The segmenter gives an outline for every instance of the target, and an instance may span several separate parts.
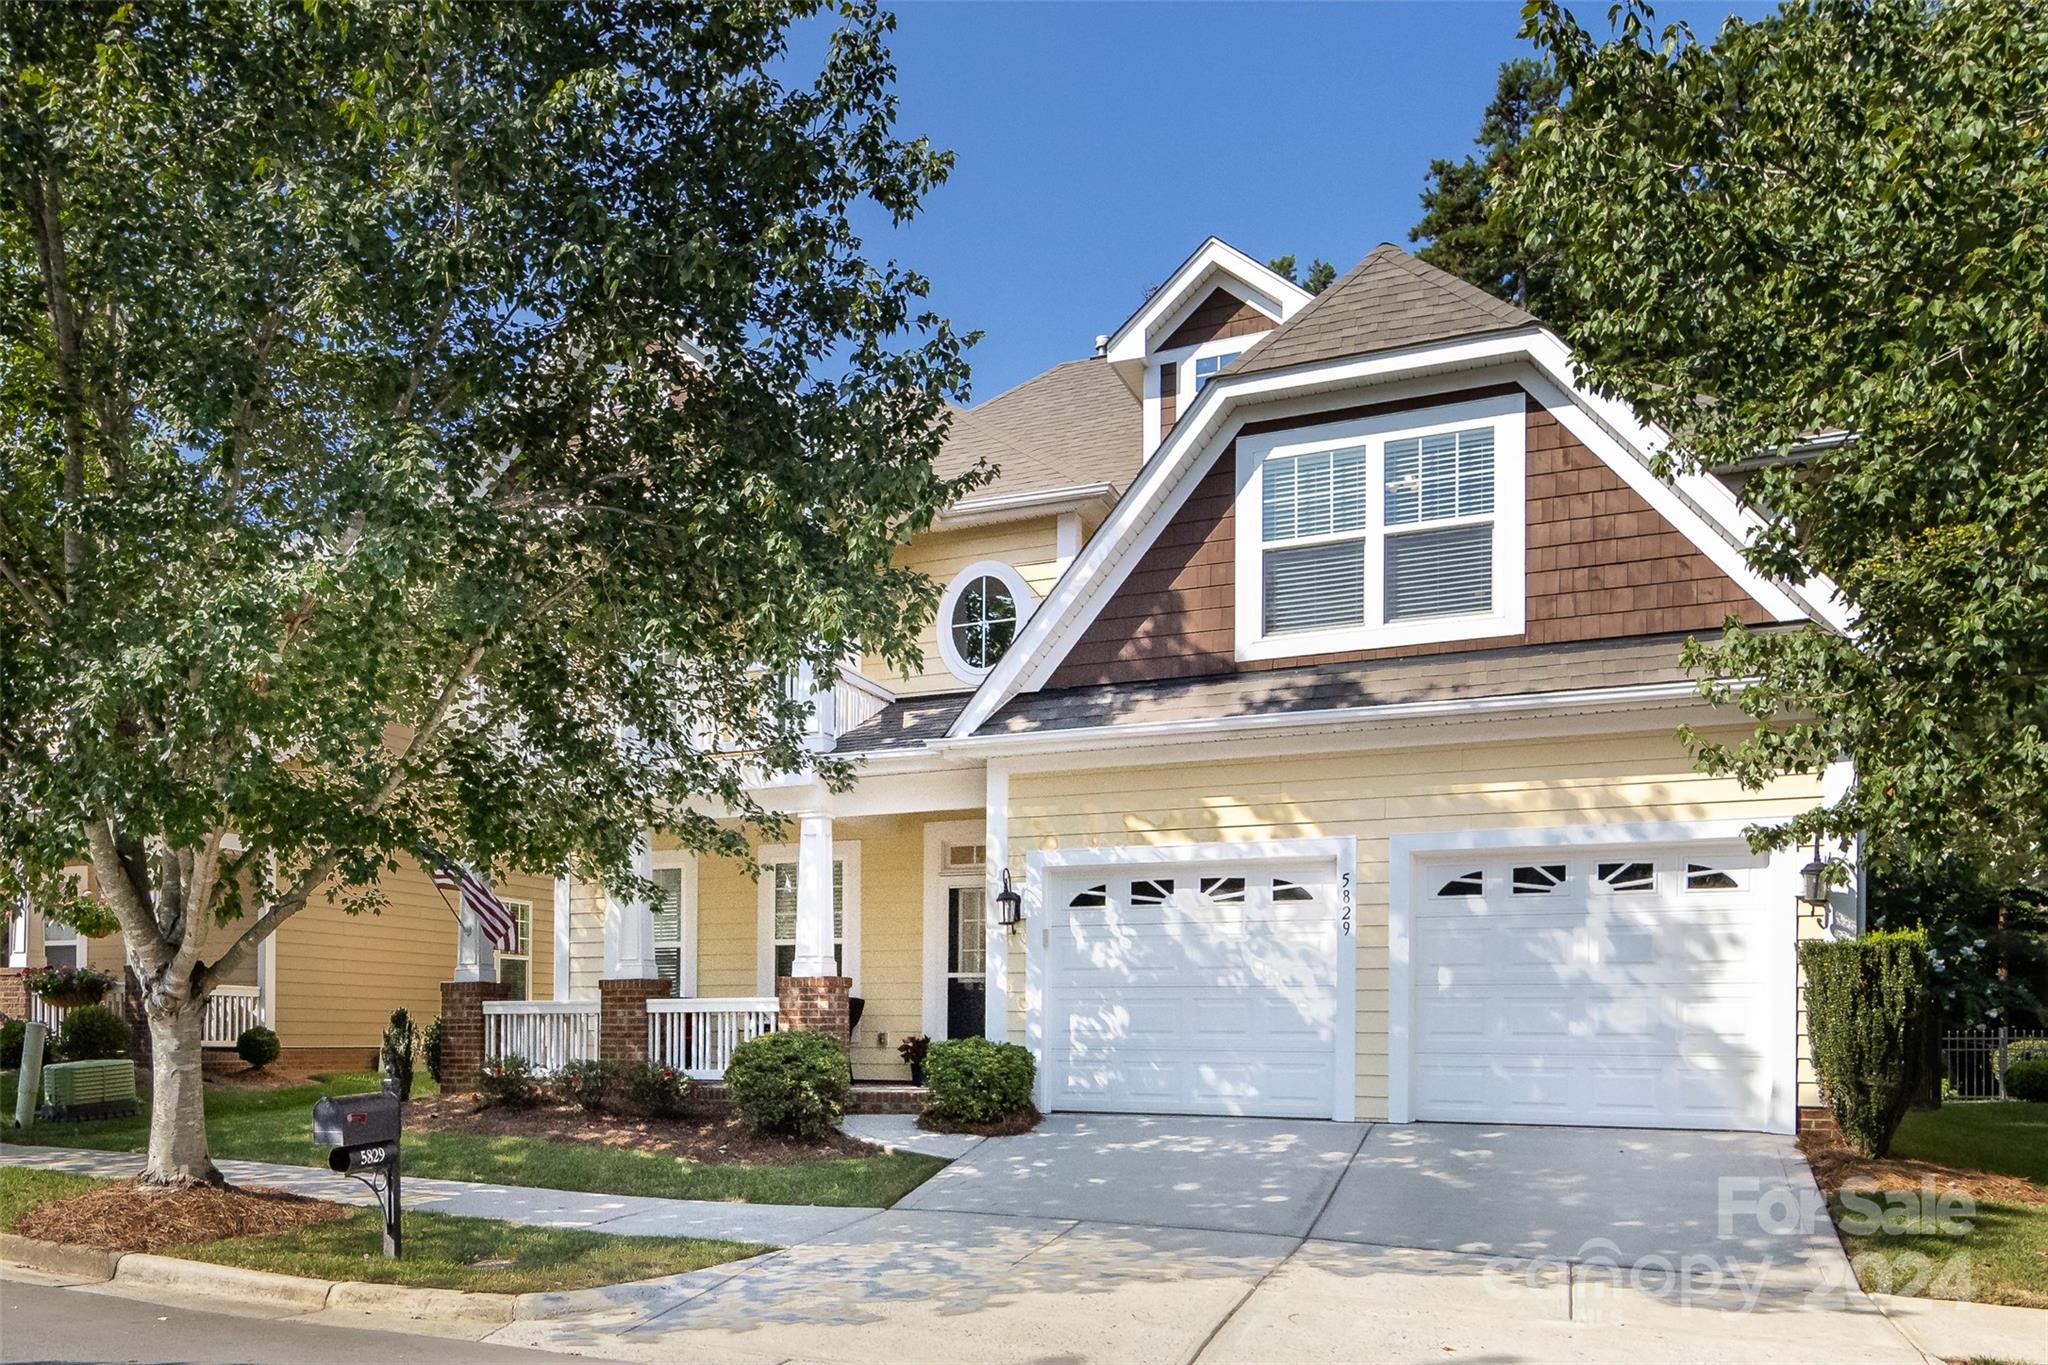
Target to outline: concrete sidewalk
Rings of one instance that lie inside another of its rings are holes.
[[[541,1226],[588,1229],[624,1235],[708,1238],[786,1246],[821,1238],[881,1213],[879,1209],[682,1200],[579,1192],[406,1176],[402,1185],[406,1208]],[[302,1195],[356,1205],[374,1204],[375,1196],[359,1181],[315,1168],[224,1159],[216,1163],[230,1183],[277,1187]],[[142,1154],[0,1144],[0,1164],[62,1171],[103,1178],[123,1179],[138,1175],[146,1162]]]

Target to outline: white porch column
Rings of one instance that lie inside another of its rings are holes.
[[[26,968],[29,964],[28,933],[29,902],[24,896],[15,907],[7,925],[7,967]]]
[[[644,899],[622,900],[608,893],[605,900],[604,975],[605,979],[652,979],[660,977],[655,957],[652,906]],[[650,836],[643,832],[634,854],[633,871],[641,878],[651,879],[653,859]]]
[[[801,814],[797,887],[797,922],[792,976],[799,977],[828,977],[840,975],[833,945],[834,896],[832,816],[822,814]]]
[[[459,924],[456,967],[453,979],[458,982],[496,982],[495,955],[475,915],[466,908],[459,907],[457,912]]]
[[[571,945],[570,933],[572,912],[570,880],[566,877],[558,877],[554,879],[552,931],[553,947],[552,999],[566,1002],[570,997]]]

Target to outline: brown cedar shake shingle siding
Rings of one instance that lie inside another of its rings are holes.
[[[1278,324],[1269,316],[1225,290],[1217,288],[1155,349],[1166,351],[1225,338],[1256,335],[1273,330]]]
[[[1527,644],[1538,645],[1715,630],[1731,614],[1751,624],[1770,620],[1769,615],[1538,404],[1529,403],[1527,423],[1527,620],[1524,634],[1422,646],[1246,662],[1235,661],[1234,445],[1225,450],[1067,655],[1046,685],[1055,688],[1280,669],[1316,662],[1355,662]],[[1244,427],[1245,435],[1417,407],[1410,403],[1373,405]],[[1430,406],[1501,393],[1507,385],[1432,398]]]
[[[1170,432],[1177,419],[1177,365],[1168,364],[1160,366],[1160,396],[1161,440]]]

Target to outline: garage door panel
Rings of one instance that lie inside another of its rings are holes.
[[[1355,1025],[1338,1014],[1338,937],[1327,875],[1292,867],[1249,867],[1242,871],[1154,872],[1147,876],[1093,876],[1080,883],[1052,883],[1044,979],[1049,1099],[1056,1108],[1326,1116],[1333,1105],[1336,1030]],[[1312,899],[1272,899],[1277,876],[1290,895]]]
[[[1769,916],[1762,909],[1758,880],[1741,869],[1736,890],[1686,891],[1684,869],[1693,861],[1720,868],[1730,863],[1668,848],[1632,851],[1624,861],[1655,867],[1654,892],[1597,886],[1595,868],[1616,858],[1546,850],[1460,863],[1458,876],[1479,868],[1482,893],[1442,899],[1431,894],[1450,867],[1428,869],[1412,921],[1412,1085],[1416,1117],[1502,1121],[1761,1127],[1769,1101],[1767,1049],[1759,1045],[1765,1023]],[[1566,866],[1566,881],[1546,894],[1514,895],[1516,866]],[[1640,866],[1615,881],[1640,883]]]

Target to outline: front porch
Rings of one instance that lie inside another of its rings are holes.
[[[747,1039],[784,1028],[833,1032],[847,1041],[860,1112],[901,1112],[917,1102],[899,1044],[919,1033],[934,1040],[986,1033],[990,1014],[989,943],[1008,941],[989,922],[989,853],[980,809],[955,807],[931,812],[851,814],[812,810],[792,813],[789,841],[754,844],[758,878],[737,861],[696,856],[657,830],[641,849],[641,871],[660,891],[650,903],[621,900],[582,886],[563,889],[556,1001],[504,1001],[484,982],[465,987],[480,998],[475,1060],[520,1055],[544,1073],[581,1059],[654,1060],[682,1070],[711,1098],[736,1047]],[[458,1057],[469,1050],[458,1029],[450,1036]]]

